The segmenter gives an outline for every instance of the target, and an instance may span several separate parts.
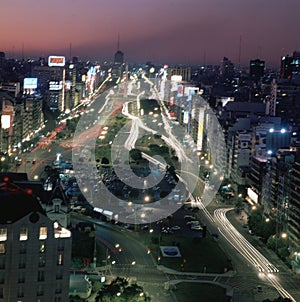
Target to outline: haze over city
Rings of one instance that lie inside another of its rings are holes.
[[[278,0],[268,1],[242,1],[232,0],[226,1],[190,0],[184,1],[180,0],[148,1],[128,0],[118,1],[94,0],[82,1],[74,0],[37,2],[32,0],[25,1],[15,0],[2,2],[0,26],[3,30],[0,38],[1,50],[6,52],[8,57],[36,57],[57,54],[69,57],[71,48],[71,55],[84,59],[112,61],[112,55],[117,47],[117,38],[120,34],[120,48],[125,54],[125,60],[129,62],[140,62],[151,61],[165,63],[210,64],[219,64],[220,60],[225,56],[229,57],[236,65],[240,59],[241,64],[247,65],[250,59],[260,58],[265,60],[267,67],[273,66],[278,67],[280,63],[280,56],[291,53],[299,47],[298,29],[300,24],[298,13],[300,9],[300,2],[296,0],[282,1]]]

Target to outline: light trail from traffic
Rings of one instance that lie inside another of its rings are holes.
[[[263,274],[278,292],[282,296],[290,299],[294,302],[296,301],[283,287],[278,279],[279,277],[273,274],[279,272],[278,268],[274,265],[266,258],[244,238],[234,227],[229,221],[226,216],[227,212],[232,210],[235,208],[222,208],[214,210],[214,219],[215,223],[219,226],[219,230],[222,235],[242,256],[259,270],[260,274]]]

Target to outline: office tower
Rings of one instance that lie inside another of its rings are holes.
[[[300,161],[298,160],[293,166],[291,173],[290,199],[289,200],[289,216],[288,231],[288,235],[290,250],[293,256],[292,267],[295,272],[299,274],[300,272]]]
[[[283,79],[290,79],[294,78],[298,76],[299,78],[300,68],[300,52],[298,51],[294,51],[293,55],[291,56],[288,55],[281,58],[281,64],[280,77]]]
[[[233,79],[234,75],[234,64],[226,57],[224,57],[220,65],[220,76],[223,81],[231,81]]]
[[[250,63],[250,75],[252,78],[257,79],[261,78],[264,74],[265,68],[265,61],[259,60],[261,59],[257,59],[255,60],[251,60]]]

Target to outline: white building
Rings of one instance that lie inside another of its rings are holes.
[[[0,286],[0,302],[51,302],[61,302],[68,301],[69,287],[69,272],[71,257],[71,232],[48,218],[36,198],[34,198],[31,191],[24,191],[14,184],[7,182],[1,182],[0,187]]]

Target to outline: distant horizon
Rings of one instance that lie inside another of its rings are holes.
[[[101,58],[89,57],[85,55],[78,55],[75,53],[70,55],[65,51],[55,51],[47,53],[43,52],[39,54],[36,52],[32,52],[32,55],[28,54],[25,49],[23,54],[20,52],[11,53],[0,49],[0,51],[5,52],[5,59],[25,60],[32,59],[36,61],[40,58],[44,58],[47,60],[49,56],[54,55],[60,56],[64,56],[67,61],[74,57],[78,57],[79,61],[86,61],[101,63],[107,62],[112,64],[114,59],[114,54],[117,50],[111,54],[107,55],[106,58]],[[121,49],[120,49],[124,54],[124,62],[130,64],[146,64],[148,61],[154,64],[169,65],[173,65],[196,66],[208,66],[210,65],[215,66],[219,66],[225,56],[233,63],[236,68],[239,64],[229,57],[224,55],[218,60],[212,60],[209,62],[204,62],[203,58],[196,62],[189,62],[179,61],[175,62],[174,60],[169,61],[166,59],[151,60],[149,59],[135,61],[131,60],[126,60],[126,53]],[[246,63],[245,59],[241,61],[240,68],[249,68],[250,60],[254,60],[259,59],[265,61],[266,69],[276,69],[280,68],[280,64],[281,56],[280,56],[277,63],[272,64],[268,64],[268,59],[257,57],[250,58]],[[290,53],[284,55],[292,55],[293,52],[298,50],[295,50]]]

